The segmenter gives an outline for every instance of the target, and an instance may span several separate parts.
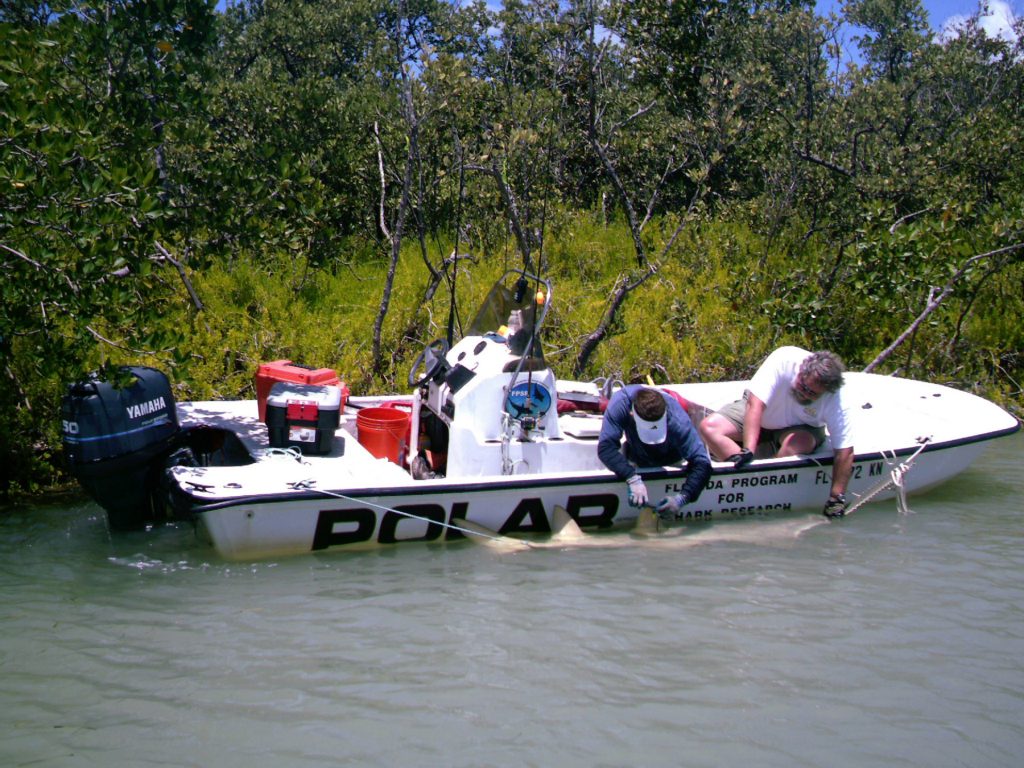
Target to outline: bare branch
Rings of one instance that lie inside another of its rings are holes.
[[[142,355],[153,355],[157,353],[147,350],[142,350],[128,347],[108,339],[97,331],[91,325],[86,325],[86,330],[96,339],[112,347],[135,354]]]
[[[0,248],[21,259],[35,268],[40,271],[46,271],[49,269],[58,274],[63,278],[72,292],[77,294],[79,290],[78,286],[59,268],[55,267],[49,268],[18,250],[0,242]]]
[[[854,174],[850,170],[806,152],[798,151],[797,156],[804,160],[821,166],[849,178],[853,178]]]
[[[646,105],[640,107],[633,113],[611,127],[610,131],[610,135],[615,135],[622,129],[646,114],[656,106],[656,102],[652,101]]]
[[[915,212],[909,213],[898,219],[890,226],[889,231],[890,234],[894,234],[899,227],[911,220],[919,216],[930,212],[934,210],[934,207],[929,207]]]
[[[467,165],[465,169],[478,171],[488,174],[495,180],[500,194],[505,205],[511,227],[524,260],[525,269],[533,272],[531,243],[527,233],[523,226],[517,199],[505,180],[498,163],[497,158],[492,158],[490,166]]]
[[[154,241],[154,245],[164,259],[173,265],[176,269],[197,311],[203,311],[204,306],[189,278],[182,263],[171,255],[169,251],[158,241]]]
[[[980,260],[1009,253],[1024,247],[1024,243],[1018,243],[1013,245],[969,257],[950,279],[936,298],[933,289],[930,293],[924,310],[898,338],[877,356],[874,360],[865,367],[864,372],[870,372],[883,362],[903,343],[914,334],[920,326],[940,305],[952,292],[956,284],[972,265]]]
[[[385,170],[382,144],[379,131],[379,124],[375,121],[373,126],[375,143],[378,149],[377,154],[380,179],[379,222],[380,228],[388,242],[392,242],[392,237],[387,225],[385,209],[386,191],[386,175]]]
[[[0,248],[21,259],[32,265],[37,269],[42,271],[44,269],[43,265],[21,252],[2,243],[0,243]]]

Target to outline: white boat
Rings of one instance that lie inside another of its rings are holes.
[[[551,533],[556,508],[563,508],[585,533],[625,528],[635,523],[639,511],[627,503],[626,486],[598,461],[597,444],[602,418],[597,404],[608,394],[608,382],[560,381],[542,357],[538,335],[551,300],[551,285],[531,275],[511,272],[493,288],[466,336],[451,347],[440,341],[429,344],[409,372],[411,394],[399,397],[351,397],[338,404],[326,454],[298,451],[324,436],[297,421],[286,423],[288,449],[274,446],[256,400],[176,403],[177,436],[141,462],[153,510],[168,495],[177,514],[192,517],[221,556],[230,559],[253,559],[412,542],[445,542],[490,530],[503,537]],[[891,498],[899,489],[913,494],[943,483],[970,466],[995,439],[1017,432],[1020,423],[1005,410],[980,397],[937,384],[848,371],[843,396],[855,403],[855,464],[847,495],[852,504],[870,492],[877,499]],[[757,460],[741,468],[718,461],[701,496],[682,510],[682,526],[739,518],[764,518],[822,508],[830,486],[832,452],[828,439],[817,453],[799,457]],[[740,397],[747,382],[671,384],[662,388],[682,397],[693,418]],[[688,472],[685,465],[641,468],[653,501],[680,490]],[[121,524],[126,520],[122,468],[115,483],[83,483]],[[384,409],[403,415],[392,430],[366,417]],[[161,424],[158,398],[151,392],[134,395],[136,401],[158,403],[141,414]],[[76,424],[74,407],[66,407],[65,447],[76,447],[66,423]]]

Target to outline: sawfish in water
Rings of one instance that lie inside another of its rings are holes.
[[[693,532],[681,527],[661,531],[659,520],[650,508],[642,509],[632,530],[627,533],[585,533],[563,507],[555,506],[552,516],[553,533],[548,539],[528,540],[501,535],[483,526],[462,518],[452,521],[471,535],[467,537],[496,551],[511,552],[533,549],[616,548],[636,546],[659,549],[684,549],[713,543],[730,542],[758,544],[782,544],[794,541],[802,534],[816,527],[829,524],[828,520],[814,514],[791,519],[759,521],[755,523],[731,522]]]

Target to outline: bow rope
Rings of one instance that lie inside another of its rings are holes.
[[[921,438],[921,446],[905,461],[892,468],[891,474],[866,492],[852,505],[847,509],[845,514],[849,515],[889,488],[896,487],[897,509],[901,515],[909,514],[910,510],[907,502],[904,478],[912,467],[915,460],[930,442],[931,438]]]

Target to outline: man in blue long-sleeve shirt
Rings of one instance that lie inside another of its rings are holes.
[[[629,385],[616,392],[608,402],[598,443],[598,457],[619,479],[627,481],[629,502],[633,506],[646,506],[649,501],[648,492],[636,467],[658,467],[686,460],[689,472],[681,493],[661,499],[655,511],[666,520],[677,517],[682,507],[697,500],[711,473],[710,459],[706,448],[685,410],[673,397],[663,392],[640,385]]]

